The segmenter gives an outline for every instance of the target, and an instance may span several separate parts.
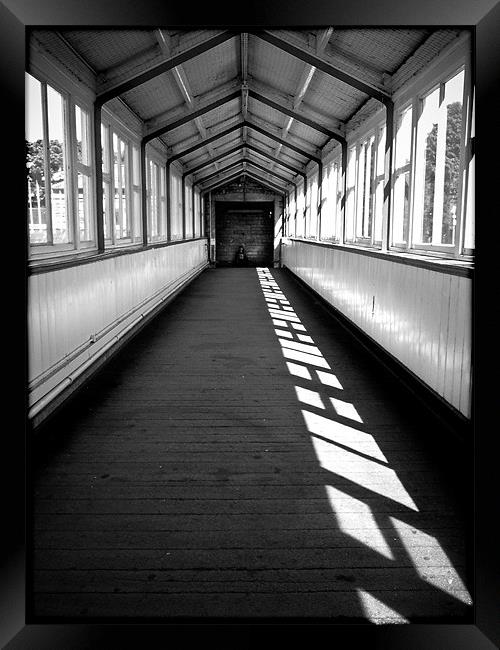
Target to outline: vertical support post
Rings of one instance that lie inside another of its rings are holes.
[[[297,185],[294,185],[294,193],[295,205],[294,226],[294,237],[298,236],[297,235],[297,219],[298,211],[297,206],[298,196],[297,189]]]
[[[392,170],[393,148],[394,118],[394,103],[390,100],[385,101],[386,115],[386,132],[385,155],[384,192],[384,201],[382,231],[382,251],[387,251],[389,247],[391,208],[392,186]]]
[[[167,231],[167,241],[171,241],[171,160],[167,159],[165,168],[166,178],[166,209]]]
[[[318,162],[318,185],[317,208],[317,231],[316,235],[318,242],[321,238],[321,230],[322,208],[322,190],[323,170],[323,166],[322,162]]]
[[[348,159],[347,150],[348,150],[346,140],[341,143],[342,150],[341,153],[342,185],[341,212],[342,223],[341,234],[341,239],[340,243],[343,244],[345,243],[346,222],[346,211],[347,189],[347,169]]]
[[[96,203],[95,207],[96,221],[96,231],[97,247],[99,252],[103,252],[105,248],[104,217],[103,212],[103,187],[102,164],[101,120],[102,116],[102,106],[97,100],[94,104],[94,150],[95,172],[95,191]]]
[[[196,228],[195,207],[195,187],[194,183],[192,183],[191,188],[191,198],[192,220],[192,228],[193,238],[195,238],[196,234]]]
[[[304,201],[303,220],[304,220],[303,227],[303,237],[305,238],[307,235],[307,196],[308,186],[307,177],[308,176],[304,175],[303,190],[304,197]]]
[[[202,195],[201,190],[199,193],[199,203],[200,225],[200,236],[206,236],[206,234],[204,226],[205,221],[204,216],[204,207]]]
[[[182,178],[181,184],[182,204],[182,239],[185,240],[186,238],[186,226],[185,193],[185,176],[183,173]]]
[[[148,225],[147,202],[147,176],[146,153],[146,141],[143,139],[140,146],[140,157],[141,179],[141,203],[142,225],[142,243],[145,248],[148,244]]]

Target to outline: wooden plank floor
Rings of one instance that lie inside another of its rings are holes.
[[[323,618],[344,622],[471,622],[465,521],[468,516],[467,485],[458,442],[451,450],[443,432],[351,338],[285,270],[258,273],[256,269],[211,269],[204,272],[101,372],[94,382],[51,424],[37,445],[32,471],[32,586],[31,613],[35,618],[68,617],[79,620],[121,617],[145,618]],[[276,326],[267,305],[279,307],[290,316]],[[304,356],[304,344],[316,349]]]

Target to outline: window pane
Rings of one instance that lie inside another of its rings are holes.
[[[436,164],[436,153],[438,134],[439,108],[439,88],[436,88],[433,92],[422,100],[422,111],[418,123],[417,152],[416,178],[415,183],[414,231],[413,236],[414,243],[432,243]]]
[[[130,221],[128,211],[127,197],[128,193],[128,144],[124,141],[120,139],[120,143],[121,189],[121,234],[122,238],[126,238],[130,237]]]
[[[335,240],[337,211],[336,200],[337,188],[336,184],[338,163],[330,163],[327,169],[327,175],[323,182],[323,193],[324,201],[321,216],[321,239],[327,241]]]
[[[296,237],[304,237],[304,210],[305,200],[303,192],[303,187],[297,187],[297,205],[296,228]]]
[[[89,118],[88,113],[75,104],[76,141],[77,147],[77,161],[85,165],[90,165],[89,140]]]
[[[460,159],[462,132],[462,104],[464,73],[462,72],[446,83],[445,88],[446,126],[445,158],[442,223],[441,244],[454,244],[457,215]]]
[[[119,239],[121,235],[121,179],[120,177],[121,167],[119,163],[119,140],[117,134],[113,132],[113,161],[114,183],[114,217],[113,221],[114,227],[114,233],[115,239]]]
[[[140,185],[140,162],[139,151],[137,147],[133,145],[133,184],[137,186]]]
[[[474,202],[475,182],[475,156],[470,154],[469,153],[470,160],[468,164],[468,174],[467,191],[465,205],[465,227],[464,242],[463,246],[465,250],[472,251],[475,247],[475,215],[474,210],[475,206]],[[473,99],[472,108],[472,114],[470,132],[470,137],[475,138],[475,103]]]
[[[65,149],[64,114],[64,101],[62,95],[47,85],[49,158],[51,197],[51,209],[53,244],[69,242],[69,229],[67,204]]]
[[[133,235],[134,237],[134,241],[139,241],[142,237],[141,209],[141,198],[140,191],[134,189],[133,194],[133,203],[134,225]]]
[[[318,181],[317,176],[310,180],[311,184],[310,195],[309,230],[308,234],[309,238],[316,239],[317,235],[317,220],[318,210],[317,206],[318,202]]]
[[[378,129],[377,159],[376,168],[376,176],[374,192],[372,199],[374,202],[374,217],[373,219],[374,227],[373,239],[375,243],[381,243],[382,239],[383,214],[384,208],[384,194],[385,152],[386,128],[384,125]]]
[[[349,151],[348,155],[347,176],[346,201],[345,237],[347,241],[354,241],[354,227],[355,205],[355,185],[356,163],[356,151],[354,146]]]
[[[102,158],[102,165],[103,173],[110,173],[109,154],[109,128],[101,123],[101,136]]]
[[[29,228],[29,239],[31,244],[48,243],[47,225],[48,217],[46,205],[44,159],[44,141],[42,117],[42,98],[41,83],[30,75],[26,73],[26,113],[25,117],[28,181],[28,206]]]
[[[104,220],[105,238],[110,241],[112,237],[112,220],[110,212],[108,207],[110,198],[110,186],[109,182],[104,181],[103,184],[103,216]]]
[[[88,176],[78,173],[78,214],[80,234],[80,241],[84,242],[93,240],[92,225],[92,220],[91,216],[92,212],[91,195],[91,180]]]
[[[411,138],[412,116],[412,107],[410,106],[402,112],[398,118],[395,141],[395,163],[393,205],[392,232],[392,245],[404,245],[408,243],[409,203],[410,173],[408,168],[411,158]]]

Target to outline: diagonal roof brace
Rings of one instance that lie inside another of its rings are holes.
[[[303,171],[295,168],[282,161],[278,160],[270,154],[250,144],[243,142],[236,146],[210,160],[206,161],[195,167],[187,170],[183,173],[183,179],[188,175],[195,173],[201,169],[214,163],[214,162],[232,154],[244,148],[252,150],[269,159],[283,167],[290,170],[293,173],[302,177],[306,180],[306,173]]]
[[[267,187],[269,189],[283,196],[286,194],[286,188],[275,184],[258,174],[242,168],[242,169],[226,177],[214,181],[205,187],[201,188],[201,193],[205,194],[242,176],[247,176]]]
[[[180,118],[161,127],[152,130],[146,133],[143,139],[147,142],[191,121],[197,117],[204,114],[240,97],[240,90],[236,90],[214,101],[207,105],[189,113]]]
[[[311,53],[305,51],[289,42],[278,37],[266,30],[252,30],[248,32],[265,41],[307,63],[327,74],[336,78],[385,104],[392,101],[390,94],[344,71],[321,58]]]
[[[102,93],[98,94],[95,101],[101,106],[106,102],[124,93],[137,87],[159,75],[180,65],[191,59],[196,57],[238,35],[238,32],[227,30],[196,45],[179,54],[164,61],[139,74],[135,75],[126,81],[118,84],[114,87]]]
[[[282,181],[287,184],[294,184],[292,180],[280,174],[273,170],[272,171],[260,164],[252,160],[251,158],[243,157],[231,163],[225,167],[217,171],[213,172],[209,174],[196,179],[195,183],[203,182],[218,175],[224,171],[232,168],[240,164],[245,163],[253,166],[267,173],[271,174]]]
[[[337,130],[332,130],[322,126],[316,122],[289,108],[272,100],[266,96],[254,90],[249,89],[249,96],[259,101],[280,112],[293,117],[296,121],[301,122],[313,129],[327,136],[340,142],[345,142],[345,138],[343,134]]]

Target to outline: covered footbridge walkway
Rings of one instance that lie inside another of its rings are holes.
[[[26,50],[27,254],[27,414],[29,458],[29,613],[36,621],[73,620],[301,619],[364,623],[471,623],[474,591],[471,576],[473,378],[472,374],[472,289],[474,274],[474,38],[469,27],[324,27],[299,29],[239,27],[187,29],[160,25],[146,28],[65,27],[28,29]]]

